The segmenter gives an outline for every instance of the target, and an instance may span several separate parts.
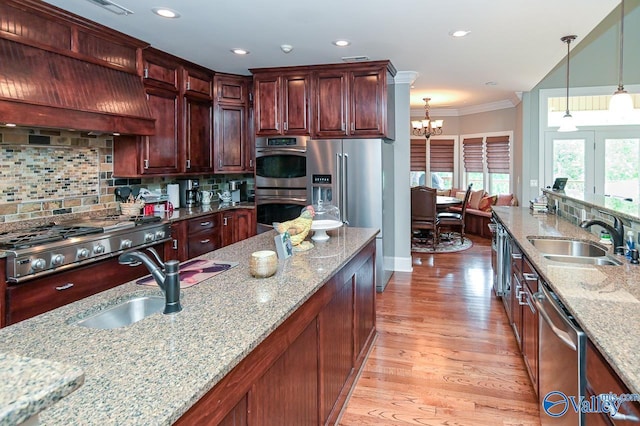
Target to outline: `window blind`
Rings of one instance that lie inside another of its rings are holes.
[[[410,155],[411,171],[426,171],[426,139],[411,139],[410,148]]]
[[[446,139],[438,140],[430,139],[430,168],[431,172],[454,172],[454,139]]]
[[[476,138],[469,138],[463,139],[463,155],[464,165],[466,172],[483,172],[483,137],[478,137]]]
[[[486,142],[487,164],[489,173],[510,173],[510,143],[508,134],[503,136],[499,136],[487,137]]]

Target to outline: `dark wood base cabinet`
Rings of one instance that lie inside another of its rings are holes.
[[[375,242],[371,242],[258,346],[198,402],[177,421],[177,425],[223,425],[227,426],[266,425],[305,425],[334,424],[371,346],[375,335],[375,284],[374,280]]]
[[[630,390],[627,388],[590,340],[587,342],[586,357],[586,398],[589,399],[598,395],[611,393],[617,396],[624,394],[631,394]],[[612,417],[606,413],[587,413],[585,416],[587,425],[617,426],[638,425],[640,422],[640,402],[636,401],[625,401],[618,407],[618,415]]]

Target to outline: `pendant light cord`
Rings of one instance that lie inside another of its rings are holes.
[[[570,43],[578,37],[575,35],[569,35],[561,38],[561,41],[567,43],[567,61],[566,84],[566,109],[565,114],[570,116],[569,109],[569,85],[570,63]]]
[[[620,35],[620,45],[619,64],[620,62],[619,71],[619,79],[618,90],[620,91],[624,90],[623,83],[623,54],[624,32],[624,0],[621,0],[621,12]]]

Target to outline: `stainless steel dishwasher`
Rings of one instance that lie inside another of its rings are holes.
[[[580,398],[585,395],[585,364],[586,336],[579,326],[554,293],[542,280],[539,284],[539,290],[534,296],[535,303],[539,311],[539,394],[541,402],[540,411],[541,426],[550,426],[565,425],[569,426],[584,425],[584,414],[580,412]]]

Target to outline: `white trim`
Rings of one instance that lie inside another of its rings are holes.
[[[431,108],[429,113],[433,116],[444,117],[454,117],[474,114],[499,110],[513,108],[520,103],[522,92],[519,92],[520,98],[517,93],[512,100],[504,100],[485,104],[466,107],[457,109],[453,108]],[[424,107],[420,108],[412,108],[410,112],[411,116],[420,116],[424,115]]]
[[[395,272],[413,272],[412,263],[412,257],[385,257],[385,268],[388,270],[392,270]],[[392,269],[386,268],[387,262],[387,258],[393,266]]]
[[[408,84],[412,85],[415,82],[419,75],[419,73],[414,71],[398,71],[395,76],[394,79],[395,84]]]

